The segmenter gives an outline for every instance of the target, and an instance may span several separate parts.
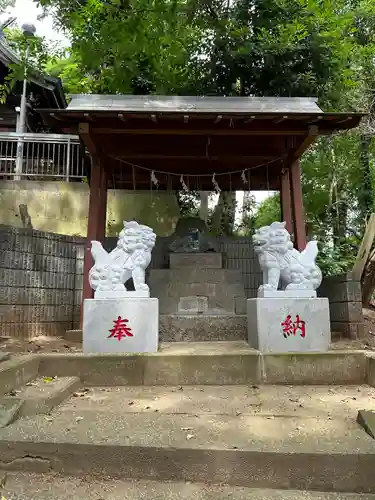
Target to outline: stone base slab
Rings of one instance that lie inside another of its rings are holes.
[[[304,289],[298,290],[269,290],[259,290],[257,294],[258,298],[316,298],[317,294],[315,290],[308,290]]]
[[[124,299],[85,299],[84,304],[83,327],[83,353],[134,353],[157,352],[158,348],[159,314],[158,299],[152,298],[128,298]]]
[[[222,253],[206,252],[208,253],[170,253],[169,258],[170,268],[174,269],[190,267],[199,268],[209,268],[222,269]]]
[[[328,298],[257,298],[247,300],[248,340],[250,346],[262,352],[286,353],[291,352],[323,352],[328,351],[331,339]]]
[[[149,290],[127,291],[129,290],[119,291],[106,291],[98,290],[94,292],[94,298],[98,299],[100,298],[104,299],[133,298],[150,298],[150,292]]]
[[[163,313],[160,317],[160,342],[185,342],[208,341],[226,341],[245,340],[247,337],[247,320],[246,315],[204,314],[195,315],[191,314],[172,314],[168,315]]]

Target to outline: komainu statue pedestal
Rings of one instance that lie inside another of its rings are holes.
[[[264,353],[271,352],[277,353],[296,352],[326,352],[329,348],[331,337],[328,298],[255,298],[247,300],[248,340],[250,346]]]
[[[159,302],[157,298],[150,298],[149,288],[145,281],[145,271],[151,260],[151,252],[155,244],[156,236],[151,228],[139,224],[134,221],[124,223],[124,228],[120,233],[116,248],[109,253],[104,250],[100,242],[92,241],[92,253],[95,263],[89,274],[89,282],[95,293],[93,299],[86,299],[84,303],[83,324],[83,353],[124,353],[157,352],[159,336]],[[135,291],[127,290],[125,284],[132,277]]]
[[[329,349],[331,338],[329,310],[329,303],[327,298],[317,298],[316,289],[320,286],[322,279],[321,271],[315,262],[318,252],[317,243],[313,241],[308,243],[304,251],[300,252],[294,248],[289,234],[283,222],[275,222],[270,225],[258,229],[253,236],[254,248],[258,256],[263,275],[263,283],[259,288],[257,298],[247,300],[248,341],[251,346],[263,352],[285,353],[290,352],[324,352]]]
[[[150,353],[158,351],[159,323],[159,316],[158,299],[154,298],[134,297],[122,298],[85,299],[84,304],[83,327],[83,353]]]

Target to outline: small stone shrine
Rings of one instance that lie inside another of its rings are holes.
[[[145,272],[151,261],[151,253],[157,237],[151,228],[139,224],[135,221],[124,222],[124,227],[119,236],[116,248],[108,253],[99,241],[91,241],[91,251],[95,263],[89,274],[90,285],[95,292],[93,299],[85,299],[84,303],[83,326],[83,352],[88,353],[113,353],[156,352],[158,348],[159,314],[157,298],[150,298],[149,286],[145,283]],[[125,286],[126,281],[132,277],[135,291],[128,291]]]
[[[258,297],[247,300],[248,340],[250,345],[262,352],[305,352],[312,351],[323,352],[328,350],[331,339],[328,298],[317,298],[316,289],[320,286],[322,279],[322,274],[315,262],[318,252],[317,241],[308,242],[305,249],[301,252],[293,248],[289,232],[285,228],[285,222],[275,222],[268,226],[262,227],[256,231],[253,237],[255,251],[258,255],[259,261],[263,274],[263,282],[258,291]]]
[[[176,227],[176,231],[169,246],[169,269],[151,269],[149,279],[150,287],[152,296],[158,297],[160,309],[160,341],[178,341],[233,340],[246,338],[246,299],[240,271],[223,269],[223,256],[219,251],[218,242],[210,236],[205,222],[198,218],[190,217],[179,221]]]

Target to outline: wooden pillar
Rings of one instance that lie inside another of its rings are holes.
[[[89,272],[94,263],[91,255],[91,240],[103,241],[105,236],[107,201],[107,176],[103,165],[97,155],[92,155],[89,203],[88,226],[84,257],[83,288],[83,300],[89,298],[93,298],[93,292],[90,286],[88,278]]]
[[[284,169],[281,174],[280,185],[280,194],[281,216],[281,220],[286,222],[286,228],[290,234],[293,232],[293,226],[291,204],[291,189],[290,182],[289,169]]]
[[[302,195],[301,172],[300,164],[299,160],[295,160],[290,167],[290,182],[292,206],[294,233],[294,243],[297,250],[301,251],[305,249],[307,241],[306,236],[305,220]]]

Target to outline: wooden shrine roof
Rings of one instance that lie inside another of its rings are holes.
[[[181,187],[180,176],[184,175],[184,180],[190,189],[212,190],[212,177],[214,173],[221,189],[245,189],[244,178],[251,189],[278,189],[281,169],[300,157],[319,135],[327,135],[357,127],[364,113],[324,113],[313,98],[233,97],[185,97],[114,95],[75,95],[66,110],[40,110],[45,122],[69,133],[79,133],[90,153],[102,157],[109,172],[111,186],[131,189],[150,189],[151,171],[155,173],[161,189],[176,189]]]

